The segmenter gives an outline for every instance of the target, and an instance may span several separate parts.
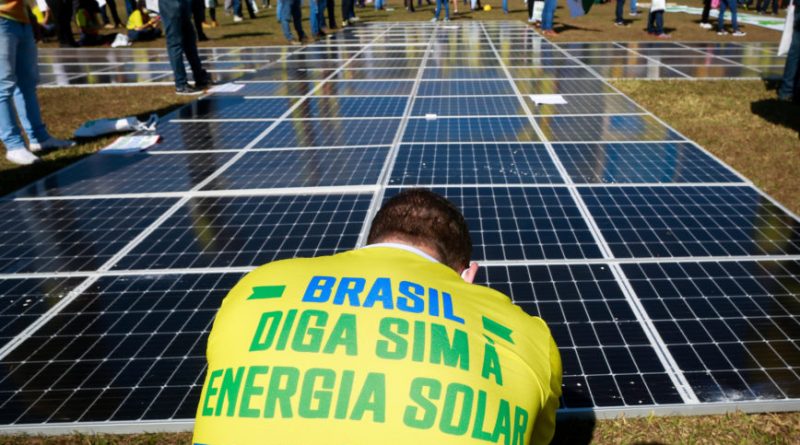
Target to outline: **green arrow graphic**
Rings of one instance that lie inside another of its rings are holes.
[[[286,287],[285,285],[279,285],[277,286],[259,286],[253,287],[253,293],[247,298],[248,300],[267,299],[279,298],[282,297]]]

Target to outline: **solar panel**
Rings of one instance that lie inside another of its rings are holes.
[[[217,197],[192,199],[117,264],[115,269],[119,270],[255,266],[279,259],[327,255],[354,248],[365,219],[371,195],[304,195]]]
[[[205,370],[204,349],[211,320],[225,293],[248,269],[276,259],[325,255],[357,247],[379,203],[408,187],[427,186],[461,206],[474,237],[473,257],[482,264],[478,280],[507,294],[528,313],[544,316],[558,343],[564,364],[562,414],[592,412],[597,416],[793,409],[800,406],[798,336],[800,329],[800,221],[727,166],[622,95],[603,79],[610,77],[673,78],[764,75],[783,63],[772,56],[777,46],[748,43],[598,42],[552,44],[520,22],[458,22],[456,29],[425,23],[378,23],[359,25],[307,47],[202,49],[214,68],[261,68],[240,80],[237,92],[217,93],[181,108],[158,126],[163,142],[145,153],[90,157],[1,200],[0,251],[0,431],[127,430],[159,425],[172,429],[191,427]],[[170,72],[110,74],[124,67],[166,67],[164,50],[41,50],[49,82],[147,81],[170,83]],[[568,104],[535,106],[528,94],[562,94]],[[216,79],[243,75],[238,71],[217,73]]]
[[[436,144],[404,145],[400,147],[391,177],[389,181],[389,185],[419,185],[502,184],[538,184],[563,183],[562,178],[543,144],[531,143],[497,143],[493,144]]]

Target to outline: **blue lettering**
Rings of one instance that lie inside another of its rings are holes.
[[[443,302],[444,318],[463,324],[466,323],[464,319],[454,314],[453,304],[451,295],[446,292],[442,292]]]
[[[424,302],[421,297],[423,296],[425,291],[424,287],[418,284],[406,281],[402,281],[399,285],[399,290],[403,297],[398,297],[397,304],[397,308],[402,311],[414,313],[422,313],[424,309]]]
[[[390,310],[394,309],[391,282],[389,278],[382,277],[376,279],[367,296],[362,307],[369,308],[374,306],[376,302],[380,302],[385,310]]]
[[[360,304],[359,296],[364,289],[367,281],[363,278],[353,277],[342,277],[338,286],[333,300],[333,304],[338,305],[342,305],[346,297],[348,300],[348,305],[359,308]]]
[[[310,281],[308,286],[302,299],[305,302],[310,302],[323,303],[329,300],[332,292],[333,286],[337,280],[333,277],[325,276],[314,276]]]

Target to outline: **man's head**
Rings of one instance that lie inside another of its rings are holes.
[[[468,226],[458,208],[446,199],[428,190],[416,188],[403,191],[386,202],[378,212],[372,223],[368,239],[369,244],[384,242],[401,242],[424,248],[432,253],[443,263],[460,273],[471,267],[469,263],[472,247]]]

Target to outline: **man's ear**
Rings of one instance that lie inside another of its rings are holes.
[[[470,266],[462,271],[461,276],[464,281],[468,283],[473,283],[477,273],[479,267],[477,262],[470,262]]]

